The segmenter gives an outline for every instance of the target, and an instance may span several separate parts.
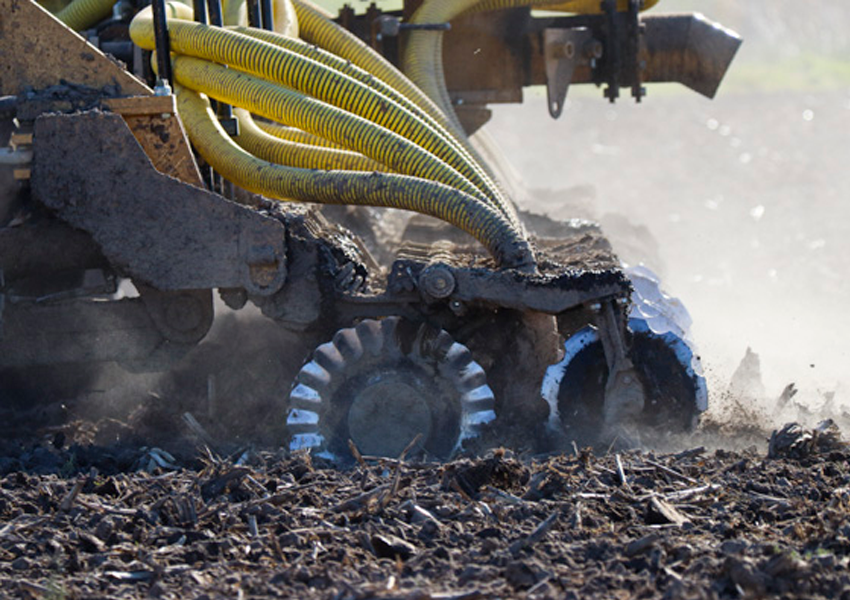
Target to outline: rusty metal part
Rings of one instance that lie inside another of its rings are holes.
[[[645,15],[629,21],[629,13],[619,13],[615,16],[588,16],[527,19],[527,58],[524,85],[544,85],[549,82],[546,66],[547,49],[543,32],[586,28],[591,30],[596,49],[590,46],[594,59],[577,64],[572,79],[572,84],[594,83],[630,87],[638,99],[644,92],[636,87],[644,83],[663,82],[678,82],[710,98],[714,96],[742,40],[738,35],[699,14]],[[610,38],[612,28],[620,30],[619,39]]]
[[[643,74],[644,82],[676,81],[709,98],[714,97],[723,78],[742,41],[738,35],[699,14],[661,15],[643,18],[642,22],[646,29],[646,50],[642,57],[646,64]]]
[[[94,112],[73,115],[45,115],[36,120],[33,195],[72,226],[89,232],[112,264],[138,280],[162,290],[176,290],[244,287],[251,295],[268,296],[279,290],[286,280],[287,266],[284,225],[279,221],[157,172],[120,116]]]
[[[151,160],[158,171],[199,187],[205,187],[181,121],[176,116],[176,105],[174,95],[167,96],[142,96],[104,99],[102,103],[105,108],[122,115],[134,136]]]
[[[455,105],[482,105],[492,103],[521,103],[524,73],[524,53],[521,45],[524,34],[522,17],[517,19],[517,11],[510,10],[490,13],[472,14],[458,18],[452,24],[452,29],[444,34],[444,69],[447,88]]]
[[[553,17],[532,17],[528,8],[468,14],[455,19],[443,37],[444,72],[447,89],[467,132],[473,131],[489,118],[486,104],[522,102],[524,87],[547,84],[550,110],[557,114],[569,84],[589,83],[606,86],[605,95],[612,101],[617,98],[621,87],[627,87],[638,101],[645,95],[644,82],[679,82],[704,95],[713,97],[741,41],[737,35],[698,14],[676,15],[639,15],[640,0],[630,0],[628,10],[617,12],[615,2],[599,0],[608,10],[602,14]],[[398,47],[406,42],[403,30],[398,38],[382,34],[380,25],[394,22],[400,13],[385,13],[373,5],[363,15],[356,15],[350,7],[340,11],[340,23],[397,63]],[[402,15],[409,17],[420,2],[407,0]],[[581,45],[570,39],[574,34],[582,39]]]
[[[447,88],[467,132],[473,131],[489,118],[485,108],[486,104],[522,102],[523,88],[533,85],[547,85],[550,111],[557,114],[569,84],[590,83],[606,86],[606,97],[613,100],[619,97],[619,87],[628,87],[638,101],[645,95],[643,84],[649,82],[679,82],[708,97],[713,97],[741,41],[737,35],[698,14],[678,15],[638,15],[639,1],[632,0],[627,11],[617,12],[610,1],[608,14],[533,18],[527,8],[465,15],[455,19],[443,38],[444,70]],[[356,16],[350,9],[341,13],[340,22],[393,60],[397,57],[396,38],[380,35],[380,24],[398,18],[372,7],[363,15]],[[418,3],[408,0],[403,11],[408,16]],[[581,44],[568,38],[581,37]],[[403,31],[399,41],[404,43]]]
[[[149,95],[153,92],[142,82],[127,72],[37,4],[29,0],[0,0],[0,46],[2,50],[2,68],[0,72],[0,95],[20,95],[32,89],[42,89],[57,83],[61,80],[98,89],[107,88],[114,90],[114,95]]]

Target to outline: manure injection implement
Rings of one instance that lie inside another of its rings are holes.
[[[402,10],[383,10],[374,4],[359,15],[347,5],[335,16],[303,0],[197,0],[193,3],[123,0],[0,0],[0,370],[0,382],[28,369],[115,362],[131,370],[168,371],[205,338],[214,320],[214,293],[233,311],[251,303],[284,328],[325,342],[305,357],[278,418],[287,420],[289,446],[350,461],[352,445],[364,455],[396,456],[416,440],[419,451],[439,460],[487,444],[515,444],[542,450],[585,444],[635,443],[641,437],[689,430],[707,405],[705,384],[687,332],[687,314],[646,269],[625,269],[596,225],[585,221],[558,222],[518,210],[470,135],[487,122],[491,104],[522,101],[523,87],[545,85],[549,112],[559,117],[570,85],[592,82],[613,102],[624,92],[641,101],[647,82],[675,81],[712,97],[741,40],[700,15],[652,15],[652,0],[405,0]]]

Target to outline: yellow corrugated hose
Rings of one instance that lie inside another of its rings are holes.
[[[306,56],[340,72],[378,91],[408,110],[438,132],[447,143],[477,170],[477,174],[490,189],[498,189],[498,186],[486,170],[479,168],[480,158],[471,154],[467,145],[463,143],[441,123],[437,121],[393,87],[347,60],[308,43],[272,32],[248,27],[231,27],[232,30],[247,36],[256,38]]]
[[[340,204],[360,204],[407,209],[443,219],[476,237],[502,266],[534,270],[534,258],[512,206],[467,148],[465,139],[458,139],[437,119],[402,92],[342,58],[285,36],[238,26],[227,29],[193,23],[191,7],[169,1],[167,11],[174,80],[181,115],[193,144],[215,170],[244,189],[283,199]],[[204,94],[235,107],[241,133],[231,140],[213,115]],[[129,31],[134,42],[143,48],[155,50],[151,8],[144,9],[134,18]],[[251,113],[274,123],[255,122]],[[305,143],[284,140],[296,136]]]
[[[178,89],[178,109],[184,124],[198,151],[211,166],[226,178],[247,190],[280,199],[335,204],[357,204],[409,209],[444,220],[467,232],[481,242],[501,266],[529,270],[534,270],[533,256],[527,243],[504,217],[492,208],[452,187],[426,180],[397,174],[308,170],[276,165],[260,159],[243,150],[227,136],[205,99],[191,89]]]
[[[272,122],[260,120],[254,120],[255,125],[266,133],[284,141],[289,141],[307,145],[317,146],[329,148],[342,149],[339,145],[299,129]]]
[[[92,26],[110,15],[117,0],[74,0],[54,16],[70,28],[76,31],[80,31]]]
[[[413,102],[434,119],[454,137],[479,166],[496,188],[495,177],[476,149],[470,144],[465,132],[458,122],[453,110],[446,112],[403,73],[354,35],[334,22],[331,15],[308,0],[292,0],[299,20],[301,36],[305,41],[316,45],[351,62],[389,84]],[[503,209],[517,226],[519,222],[514,205],[505,199]]]
[[[239,134],[233,139],[240,147],[261,159],[277,164],[294,167],[330,170],[367,171],[387,171],[386,167],[358,153],[344,150],[334,149],[282,140],[266,133],[258,127],[247,110],[235,107],[234,114],[239,122]]]
[[[414,102],[386,82],[361,68],[352,62],[305,41],[282,35],[275,32],[248,27],[237,26],[230,29],[244,35],[256,38],[310,58],[344,74],[374,89],[395,101],[415,114],[437,130],[445,134],[444,119],[436,120]],[[453,138],[449,137],[450,142],[458,142]]]

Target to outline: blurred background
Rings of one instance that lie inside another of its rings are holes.
[[[830,1],[756,3],[666,0],[653,10],[699,11],[738,32],[745,40],[716,99],[710,101],[675,85],[650,87],[649,96],[640,106],[626,100],[608,106],[594,89],[576,92],[559,123],[548,122],[541,99],[529,98],[525,105],[501,108],[490,129],[528,186],[569,191],[588,215],[601,221],[627,260],[644,260],[660,272],[670,292],[682,298],[694,318],[693,332],[702,352],[714,393],[722,393],[748,346],[759,355],[767,400],[779,395],[784,386],[795,381],[800,389],[799,399],[814,407],[839,388],[835,401],[848,402],[850,319],[844,314],[850,289],[850,176],[847,171],[850,139],[850,4]],[[559,217],[570,216],[558,207],[558,193],[548,193],[544,209]],[[546,149],[532,154],[532,145]]]
[[[831,0],[744,2],[729,0],[662,0],[653,12],[698,11],[738,32],[745,40],[715,100],[708,100],[674,84],[649,86],[648,96],[639,106],[626,97],[613,106],[603,99],[601,89],[573,87],[561,119],[553,122],[547,114],[544,90],[527,90],[524,104],[498,106],[487,128],[525,186],[520,201],[524,206],[560,218],[583,217],[599,220],[625,260],[646,263],[661,275],[668,291],[682,299],[694,317],[693,334],[699,345],[715,402],[726,394],[730,379],[749,348],[759,356],[764,390],[754,390],[768,408],[786,385],[795,382],[800,391],[796,399],[816,409],[835,391],[835,408],[850,405],[850,318],[846,314],[850,287],[850,3]],[[399,2],[378,2],[382,8],[394,8]],[[332,10],[342,3],[323,0]],[[354,1],[354,8],[365,8],[369,3]]]

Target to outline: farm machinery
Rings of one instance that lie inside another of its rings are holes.
[[[559,222],[518,210],[470,135],[485,124],[495,103],[521,102],[524,87],[545,85],[549,112],[558,118],[571,84],[595,83],[613,103],[625,90],[640,102],[647,83],[673,80],[712,97],[740,43],[738,37],[699,15],[651,15],[651,0],[406,0],[398,11],[372,6],[359,14],[346,5],[335,16],[304,0],[198,0],[193,3],[98,0],[58,1],[0,0],[0,328],[0,386],[23,369],[115,362],[131,370],[167,371],[204,340],[214,320],[215,295],[232,311],[253,303],[274,326],[322,341],[303,361],[276,418],[286,419],[291,450],[308,449],[345,461],[354,453],[393,457],[411,446],[438,460],[482,444],[523,444],[539,450],[582,444],[636,443],[642,435],[687,431],[707,405],[705,382],[687,332],[687,314],[646,269],[624,267],[596,224],[578,220]]]

